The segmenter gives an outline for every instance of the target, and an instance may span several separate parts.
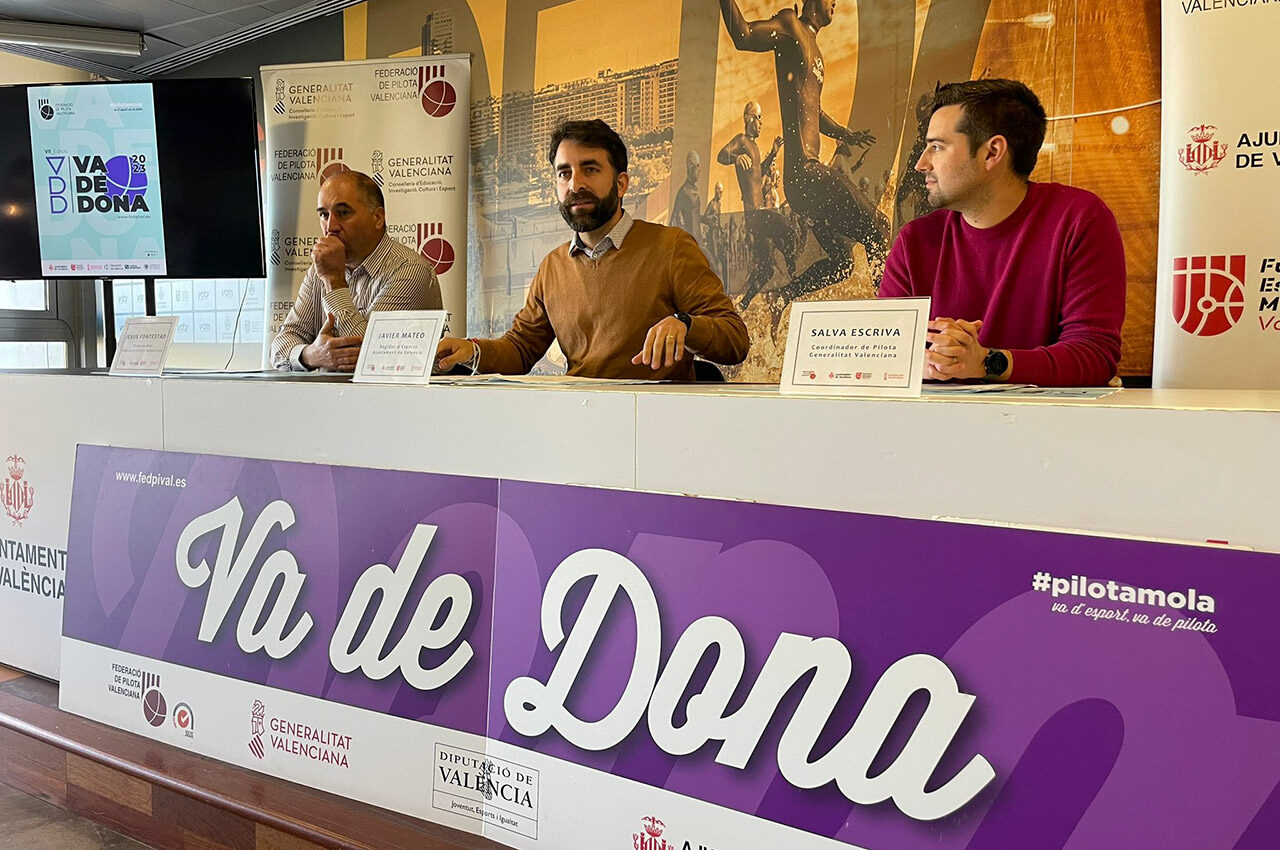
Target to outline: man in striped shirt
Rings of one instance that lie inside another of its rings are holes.
[[[271,345],[272,363],[277,370],[354,372],[369,314],[375,311],[441,309],[441,291],[433,268],[415,251],[392,238],[387,234],[383,194],[378,184],[362,172],[343,171],[325,180],[319,191],[317,208],[323,233],[312,251],[313,262],[301,284],[296,301]]]

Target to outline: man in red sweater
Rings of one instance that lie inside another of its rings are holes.
[[[746,358],[749,344],[747,329],[695,241],[685,230],[633,219],[621,206],[628,184],[626,147],[619,136],[601,120],[562,122],[552,133],[548,158],[554,168],[559,211],[574,232],[572,240],[546,255],[532,281],[525,302],[508,332],[496,340],[443,338],[437,349],[437,367],[443,371],[465,363],[473,372],[528,373],[554,340],[560,342],[570,376],[694,380],[693,354],[718,363],[735,364]]]
[[[880,297],[932,296],[924,378],[931,380],[977,379],[1054,386],[1105,385],[1115,377],[1125,305],[1126,269],[1122,242],[1113,214],[1096,195],[1071,186],[1028,181],[1045,135],[1046,115],[1037,97],[1021,82],[991,79],[944,85],[935,94],[924,150],[914,168],[923,174],[930,204],[939,210],[904,225],[891,248],[879,290]]]

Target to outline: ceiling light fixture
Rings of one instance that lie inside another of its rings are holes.
[[[58,50],[69,50],[112,55],[140,56],[144,49],[141,33],[120,30],[7,20],[0,20],[0,44],[12,44]]]

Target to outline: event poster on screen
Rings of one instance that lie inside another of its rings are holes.
[[[98,86],[49,86],[28,88],[28,108],[31,131],[42,270],[47,277],[62,273],[114,276],[163,276],[166,268],[154,101],[150,84],[124,83]]]

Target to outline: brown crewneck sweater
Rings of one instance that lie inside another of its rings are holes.
[[[747,329],[693,239],[684,230],[636,220],[620,246],[594,261],[583,254],[570,257],[567,242],[547,255],[531,283],[525,304],[515,318],[511,329],[500,339],[480,340],[480,371],[509,374],[527,373],[557,338],[567,359],[569,376],[693,380],[693,354],[723,364],[741,363],[749,348]],[[679,311],[693,317],[682,362],[656,371],[646,365],[632,365],[631,358],[639,353],[649,327]]]

